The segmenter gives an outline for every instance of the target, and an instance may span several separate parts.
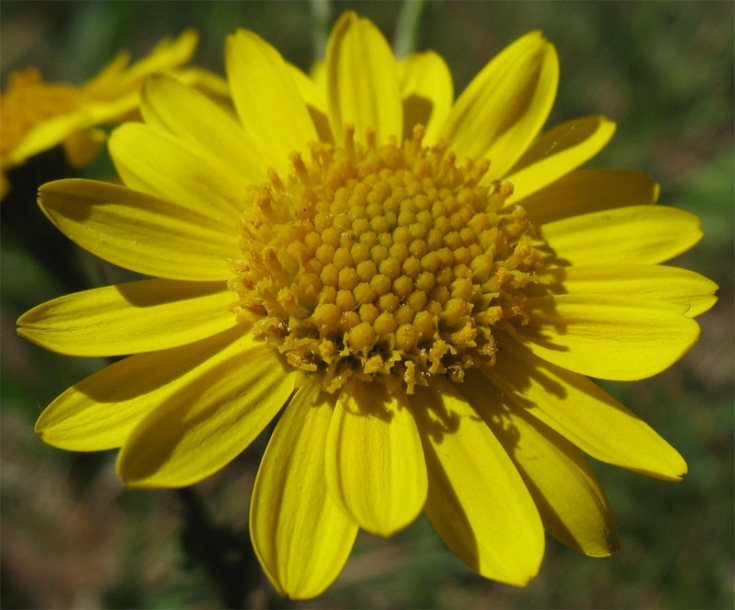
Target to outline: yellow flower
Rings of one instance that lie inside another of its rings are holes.
[[[104,139],[104,133],[93,128],[106,122],[118,122],[138,106],[140,90],[145,79],[152,74],[170,71],[189,61],[196,47],[198,37],[194,31],[186,31],[176,40],[165,39],[158,44],[148,57],[128,67],[129,53],[121,52],[95,77],[79,88],[69,84],[45,82],[37,69],[32,67],[10,75],[7,89],[0,98],[0,198],[4,198],[10,187],[6,171],[25,162],[31,157],[63,143],[64,150],[71,167],[82,167],[92,161],[99,151]]]
[[[167,77],[149,80],[142,99],[143,124],[127,124],[113,132],[109,148],[125,187],[82,180],[61,180],[41,187],[41,206],[53,223],[76,243],[113,264],[156,278],[64,296],[29,311],[19,320],[21,335],[51,350],[78,356],[131,355],[69,388],[42,413],[36,428],[48,444],[81,452],[119,448],[118,473],[129,485],[145,488],[188,486],[216,472],[246,448],[284,408],[260,466],[251,502],[250,531],[261,564],[278,592],[299,599],[318,595],[336,578],[346,561],[359,528],[386,537],[403,528],[424,511],[447,546],[480,575],[522,587],[537,574],[544,551],[544,530],[588,556],[609,556],[619,542],[605,494],[582,454],[662,479],[677,480],[687,471],[685,461],[660,436],[586,377],[635,381],[672,366],[695,342],[700,330],[693,318],[713,306],[715,285],[694,272],[658,264],[690,248],[701,238],[699,219],[685,211],[654,205],[659,188],[641,172],[579,168],[610,140],[615,126],[599,115],[572,120],[539,136],[558,88],[558,60],[553,47],[537,31],[519,39],[488,64],[454,102],[451,77],[443,60],[432,51],[397,61],[375,25],[349,12],[335,25],[318,85],[283,60],[276,50],[251,32],[239,31],[226,41],[227,72],[238,119],[233,119],[197,92]]]

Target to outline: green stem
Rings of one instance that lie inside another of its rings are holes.
[[[312,22],[312,34],[313,60],[319,60],[325,58],[329,32],[329,22],[331,14],[331,4],[330,0],[311,0]]]
[[[424,4],[424,0],[405,0],[403,4],[399,15],[393,42],[393,49],[395,54],[399,59],[412,53],[416,50],[419,27]]]

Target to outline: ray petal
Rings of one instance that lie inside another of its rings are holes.
[[[165,201],[121,186],[88,180],[69,179],[47,183],[40,188],[39,204],[49,219],[70,239],[96,256],[121,267],[143,274],[176,280],[199,281],[226,280],[231,276],[226,260],[239,257],[236,228],[202,213],[196,213],[173,202]]]
[[[545,134],[532,145],[504,179],[513,184],[514,190],[510,203],[519,203],[526,197],[542,189],[583,164],[600,152],[611,139],[615,131],[615,124],[603,117],[594,116],[575,119],[557,126]]]
[[[141,99],[141,112],[146,123],[166,131],[189,142],[214,159],[232,175],[244,183],[259,183],[265,180],[267,168],[249,141],[247,134],[238,123],[213,101],[195,89],[169,77],[159,76],[147,80]]]
[[[501,343],[502,355],[487,373],[493,384],[518,406],[542,421],[595,459],[662,479],[679,480],[687,471],[687,466],[680,454],[643,421],[586,377],[563,369],[534,355],[509,338],[504,338]]]
[[[541,515],[545,528],[560,541],[574,549],[590,556],[608,556],[619,547],[619,539],[612,512],[604,492],[596,476],[576,447],[522,409],[518,408],[480,374],[467,375],[460,389],[489,426],[517,467],[527,486]]]
[[[658,300],[686,307],[685,316],[697,317],[711,308],[718,299],[713,295],[719,288],[714,282],[695,272],[685,269],[660,265],[631,264],[578,266],[551,268],[540,273],[540,283],[530,289],[531,293],[538,289],[540,294],[549,289],[555,294],[625,295],[637,299]]]
[[[35,307],[18,320],[18,332],[24,337],[50,350],[69,355],[91,357],[124,355],[165,349],[193,342],[219,333],[237,324],[234,313],[228,310],[233,301],[233,293],[227,290],[225,283],[183,282],[159,279],[154,279],[100,288],[63,296]]]
[[[407,405],[401,399],[391,396],[376,383],[353,382],[343,388],[337,401],[327,440],[326,470],[329,487],[336,499],[362,528],[374,534],[389,536],[410,524],[422,510],[425,503],[428,483],[423,452],[415,421]]]
[[[344,141],[345,125],[353,125],[358,139],[363,139],[368,130],[375,131],[378,144],[386,143],[390,137],[401,137],[403,132],[402,105],[398,84],[396,62],[390,47],[380,31],[369,20],[358,17],[354,12],[346,12],[333,29],[328,45],[326,62],[328,97],[332,130],[338,145]]]
[[[453,84],[450,70],[442,57],[432,51],[412,54],[398,63],[398,79],[403,101],[404,129],[403,138],[411,140],[414,126],[420,124],[426,126],[425,145],[435,145],[437,140],[439,131],[445,121],[453,102]]]
[[[307,143],[317,140],[317,134],[306,106],[293,79],[291,69],[276,49],[252,32],[239,30],[228,38],[226,45],[226,67],[234,104],[243,125],[266,165],[282,172],[289,167],[289,155],[295,151],[305,152]]]
[[[544,552],[545,544],[542,523],[532,498],[514,464],[488,426],[456,391],[449,382],[434,376],[431,389],[417,388],[412,403],[422,436],[429,475],[429,489],[425,511],[434,527],[450,550],[469,566],[483,576],[517,586],[525,586],[538,572]]]
[[[558,264],[586,265],[592,261],[597,265],[625,263],[641,263],[654,264],[664,262],[690,249],[702,238],[701,221],[694,215],[683,210],[657,205],[637,205],[599,211],[563,219],[543,225],[542,234],[555,254]]]
[[[521,204],[535,225],[545,224],[568,217],[619,207],[653,204],[657,201],[660,189],[650,176],[642,172],[626,169],[578,169],[524,198]]]
[[[332,414],[332,405],[321,396],[318,385],[307,385],[296,393],[279,422],[264,454],[255,483],[250,513],[250,530],[257,555],[270,581],[279,593],[292,599],[307,599],[321,594],[337,577],[348,558],[359,528],[336,504],[328,491],[325,476],[326,440]]]
[[[36,430],[47,444],[70,451],[97,451],[121,447],[137,424],[155,408],[188,384],[189,380],[197,375],[196,368],[232,343],[243,334],[236,328],[198,342],[175,348],[131,356],[110,365],[77,383],[54,400],[43,412],[36,423]]]
[[[118,457],[117,468],[119,476],[130,486],[142,488],[181,487],[196,483],[224,467],[252,442],[285,404],[294,389],[294,373],[286,370],[278,357],[269,347],[247,334],[198,367],[194,375],[173,394],[140,422],[125,443]]]
[[[534,140],[546,121],[551,110],[558,86],[559,64],[555,49],[539,32],[531,32],[516,41],[501,52],[475,77],[455,103],[440,134],[451,142],[458,158],[469,157],[473,159],[489,158],[492,164],[487,179],[498,179],[504,176]]]
[[[615,295],[566,294],[553,297],[530,298],[526,303],[529,319],[527,324],[512,332],[514,338],[538,356],[552,363],[581,374],[602,379],[628,381],[646,378],[661,372],[677,361],[694,345],[699,335],[699,326],[693,319],[684,315],[687,306]]]

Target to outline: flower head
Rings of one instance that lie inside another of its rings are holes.
[[[586,555],[608,556],[619,543],[605,494],[582,454],[663,479],[677,480],[687,471],[683,458],[648,426],[586,377],[631,381],[656,374],[677,361],[698,339],[697,316],[713,305],[715,285],[694,272],[658,265],[693,246],[702,237],[696,216],[656,204],[657,185],[635,170],[577,170],[610,140],[615,126],[597,115],[573,120],[538,136],[552,106],[558,82],[558,60],[553,47],[537,32],[522,37],[489,63],[455,101],[449,72],[441,57],[429,51],[398,62],[373,24],[349,12],[333,28],[322,78],[311,81],[253,33],[241,30],[227,40],[227,72],[237,119],[182,83],[161,76],[148,81],[142,100],[143,124],[126,124],[112,133],[110,151],[125,186],[71,179],[42,186],[40,203],[47,216],[72,240],[103,259],[154,278],[70,295],[39,306],[20,318],[20,334],[52,350],[79,356],[129,356],[69,388],[41,415],[36,428],[50,445],[81,451],[119,448],[118,473],[130,485],[149,488],[190,485],[217,471],[239,454],[283,410],[258,471],[251,506],[251,535],[262,566],[279,593],[299,598],[317,596],[336,578],[346,561],[359,528],[385,537],[409,525],[423,509],[450,550],[483,576],[522,586],[537,574],[544,551],[544,530]]]
[[[175,40],[163,39],[146,58],[128,67],[130,54],[122,51],[95,77],[80,87],[64,83],[45,82],[39,70],[33,67],[10,74],[7,88],[0,97],[0,166],[2,170],[2,185],[0,197],[4,198],[10,187],[5,171],[22,164],[29,158],[62,143],[69,163],[74,167],[82,167],[94,159],[104,140],[104,134],[94,128],[104,123],[121,121],[138,107],[141,87],[145,79],[152,74],[169,72],[188,62],[194,52],[198,38],[195,32],[188,30]]]

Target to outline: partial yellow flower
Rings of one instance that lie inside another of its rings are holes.
[[[83,167],[92,161],[99,151],[105,139],[104,132],[94,128],[102,124],[119,122],[138,107],[141,87],[145,79],[152,74],[170,72],[189,61],[196,47],[198,35],[189,29],[175,40],[163,39],[153,50],[149,56],[128,67],[130,56],[128,52],[121,52],[95,77],[80,87],[62,83],[46,83],[37,69],[32,67],[10,74],[7,88],[0,97],[0,198],[4,198],[10,187],[6,171],[25,162],[29,158],[62,143],[71,167]],[[189,80],[197,75],[189,74]]]
[[[555,48],[536,31],[519,39],[489,63],[456,100],[446,63],[432,51],[397,61],[373,23],[347,12],[334,27],[318,84],[286,62],[275,49],[251,32],[239,31],[226,40],[227,74],[238,118],[233,118],[196,91],[166,77],[149,80],[141,100],[144,123],[123,125],[111,135],[110,150],[125,187],[76,179],[43,185],[40,204],[51,221],[75,242],[103,259],[154,278],[83,292],[42,304],[19,319],[21,335],[51,350],[78,356],[132,355],[83,380],[56,399],[39,418],[37,430],[48,444],[77,452],[120,448],[117,472],[130,485],[144,488],[188,486],[218,471],[248,446],[283,409],[256,477],[249,526],[258,557],[273,586],[283,595],[305,599],[322,593],[343,569],[359,528],[384,537],[400,531],[424,510],[448,548],[484,577],[523,587],[537,574],[544,552],[544,531],[590,557],[609,555],[620,544],[607,499],[583,452],[599,460],[667,480],[678,480],[688,469],[682,457],[646,424],[587,378],[634,380],[657,374],[677,361],[698,339],[696,316],[713,306],[715,285],[695,272],[659,265],[700,241],[700,221],[685,211],[654,205],[659,189],[648,176],[632,170],[577,169],[609,142],[615,125],[599,115],[575,119],[540,135],[559,83]]]

